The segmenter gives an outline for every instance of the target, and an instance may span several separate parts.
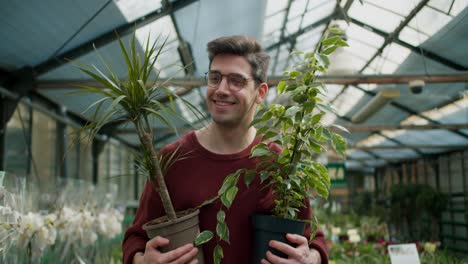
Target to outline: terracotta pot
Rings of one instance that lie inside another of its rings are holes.
[[[286,243],[294,247],[297,245],[289,243],[286,238],[286,233],[300,234],[304,234],[305,222],[280,218],[274,216],[258,214],[254,214],[251,218],[254,230],[253,258],[251,263],[260,263],[262,258],[266,258],[266,252],[270,250],[273,254],[287,259],[287,255],[272,248],[268,244],[270,240],[274,240]]]
[[[143,228],[146,232],[149,238],[151,239],[157,236],[161,236],[170,240],[170,244],[168,246],[160,248],[162,252],[167,252],[189,243],[193,243],[196,237],[200,233],[199,224],[199,210],[194,211],[192,208],[191,210],[182,211],[177,213],[177,220],[171,223],[167,222],[167,218],[166,216],[155,219],[143,225]],[[200,245],[197,257],[198,263],[203,264],[204,262],[203,251]]]

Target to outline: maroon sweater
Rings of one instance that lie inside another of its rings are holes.
[[[225,177],[240,168],[252,169],[256,167],[257,160],[249,158],[252,147],[259,143],[259,138],[255,139],[248,148],[238,153],[223,155],[212,153],[200,145],[193,131],[180,139],[164,148],[160,153],[166,153],[174,150],[180,145],[179,152],[183,154],[188,158],[178,160],[168,171],[166,175],[166,181],[176,212],[195,207],[216,195]],[[230,245],[222,244],[224,252],[223,264],[230,264],[249,263],[251,259],[252,237],[252,228],[250,222],[250,216],[255,212],[268,213],[274,206],[272,192],[266,188],[261,188],[260,181],[257,176],[248,189],[241,178],[238,185],[239,191],[231,207],[226,213],[226,219],[230,232]],[[124,264],[132,263],[132,259],[136,252],[144,252],[146,243],[148,239],[142,225],[149,221],[165,214],[159,196],[148,182],[140,199],[139,206],[133,223],[126,232],[123,242],[123,252]],[[219,201],[199,209],[200,230],[216,230],[216,215],[221,205]],[[318,230],[315,239],[311,242],[310,246],[318,250],[322,258],[322,263],[328,263],[328,252],[322,231]],[[213,250],[216,243],[213,239],[203,246],[206,263],[213,263]],[[299,216],[302,219],[308,219],[311,213],[310,207],[302,209]],[[307,225],[304,236],[309,237],[311,226]],[[278,146],[272,146],[278,151]]]

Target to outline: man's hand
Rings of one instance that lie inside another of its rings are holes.
[[[165,253],[160,252],[158,248],[169,245],[169,240],[160,236],[156,236],[156,237],[146,243],[145,253],[138,252],[134,257],[133,262],[135,264],[164,264],[168,263],[175,264],[186,264],[184,263],[195,264],[199,262],[195,258],[199,250],[191,244],[187,244],[183,246]]]
[[[294,234],[287,234],[286,237],[291,243],[298,244],[295,248],[287,244],[274,240],[270,241],[269,246],[282,252],[289,256],[287,259],[279,257],[273,254],[269,250],[266,254],[267,260],[262,259],[261,263],[264,264],[320,264],[321,260],[320,253],[315,249],[309,249],[308,241],[306,237]]]

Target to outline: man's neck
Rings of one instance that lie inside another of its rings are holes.
[[[221,126],[217,124],[212,122],[206,127],[196,131],[197,138],[202,146],[214,153],[223,154],[228,154],[237,153],[243,150],[249,146],[253,141],[255,137],[256,133],[256,129],[253,127],[229,127]]]

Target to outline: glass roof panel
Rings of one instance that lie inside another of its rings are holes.
[[[266,17],[268,17],[282,10],[286,10],[285,9],[289,0],[268,0],[266,10]]]
[[[417,4],[417,2],[413,0],[414,1],[402,0],[394,0],[390,1],[386,0],[374,0],[370,1],[363,1],[367,4],[370,5],[374,5],[395,13],[399,15],[404,16],[408,15],[411,11]]]
[[[430,0],[428,4],[427,5],[434,8],[439,10],[447,14],[448,13],[451,6],[452,6],[452,2],[454,2],[454,0]]]
[[[468,6],[468,0],[430,0],[428,4],[428,6],[432,7],[452,16],[456,16],[457,15],[464,9]]]
[[[120,10],[122,14],[126,19],[126,20],[130,22],[142,17],[151,12],[161,7],[162,6],[161,1],[151,1],[129,0],[114,0],[115,4]]]
[[[339,95],[339,97],[335,100],[334,104],[338,111],[339,115],[343,116],[347,114],[351,109],[353,109],[365,94],[364,92],[358,89],[353,86],[349,86],[346,90]],[[353,98],[353,100],[349,100],[349,98]]]
[[[400,16],[378,7],[365,3],[363,5],[358,1],[354,1],[348,13],[349,16],[386,32],[392,32],[399,24],[403,18]]]
[[[287,35],[292,34],[298,31],[300,26],[301,21],[301,17],[300,16],[288,21],[286,27],[286,29]]]
[[[356,39],[368,45],[373,47],[378,48],[384,43],[384,38],[369,30],[352,23],[351,23],[346,30],[346,35],[347,35],[349,39]]]
[[[412,45],[417,47],[418,46],[429,38],[429,35],[426,34],[422,32],[416,30],[410,27],[406,27],[400,32],[399,37],[400,39]]]
[[[417,13],[415,17],[409,22],[409,26],[419,31],[421,31],[429,35],[433,35],[446,25],[451,19],[451,17],[433,9],[428,7],[424,7],[421,11]]]
[[[335,1],[322,1],[322,2],[313,6],[312,7],[310,3],[309,6],[311,6],[305,14],[303,19],[302,28],[303,28],[316,22],[330,15],[334,12],[335,6]]]
[[[383,50],[382,55],[383,53],[385,58],[386,57],[393,62],[400,64],[405,61],[408,56],[411,52],[409,49],[400,45],[395,43],[390,43],[392,44],[387,45],[385,49]]]
[[[320,39],[322,33],[325,28],[325,25],[321,25],[305,33],[304,33],[297,37],[296,42],[296,50],[305,51],[303,52],[308,52],[313,50]]]
[[[307,6],[308,0],[294,0],[291,5],[288,16],[288,20],[291,20],[301,15],[307,8]]]
[[[377,56],[370,64],[368,67],[372,68],[372,69],[375,73],[382,74],[389,74],[393,73],[397,69],[399,65],[396,63],[390,60],[388,56],[383,57],[381,56]]]
[[[468,0],[454,0],[454,3],[450,12],[450,15],[455,16],[456,16],[466,8],[468,7]]]
[[[270,34],[275,31],[277,31],[281,29],[283,20],[284,18],[285,12],[279,12],[274,15],[269,17],[265,19],[263,33],[264,31],[264,36],[266,36]]]
[[[349,51],[356,55],[357,56],[367,60],[371,58],[375,53],[377,50],[377,48],[368,44],[360,39],[350,37],[349,36],[347,41],[349,46]]]

